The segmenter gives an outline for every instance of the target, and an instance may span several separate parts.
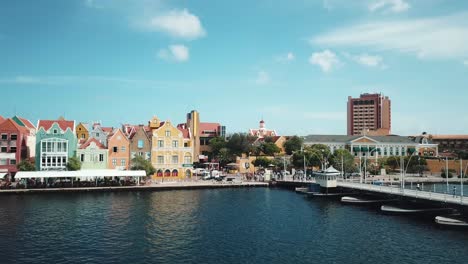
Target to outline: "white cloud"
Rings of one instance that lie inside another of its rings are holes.
[[[171,45],[166,49],[162,49],[158,51],[158,57],[165,60],[179,62],[184,62],[188,60],[189,58],[189,50],[186,46],[182,45]]]
[[[376,1],[373,1],[368,7],[370,12],[380,11],[378,10],[388,11],[396,13],[398,13],[406,11],[410,8],[410,4],[409,4],[404,0],[380,0]]]
[[[318,36],[311,39],[312,44],[332,46],[343,46],[368,47],[378,50],[394,50],[399,52],[416,54],[420,58],[428,58],[457,59],[468,56],[468,12],[455,15],[435,18],[392,21],[365,23],[337,29],[327,33]]]
[[[309,58],[309,62],[312,64],[318,65],[323,70],[321,71],[327,72],[331,71],[333,68],[339,66],[341,63],[336,54],[328,50],[323,50],[325,51],[313,53],[311,57]]]
[[[269,83],[270,83],[271,80],[269,74],[265,71],[262,70],[258,71],[256,80],[255,81],[256,84],[261,85],[265,85]]]
[[[277,60],[275,61],[282,62],[290,62],[295,60],[295,56],[294,53],[290,52],[289,52],[286,54],[280,55],[275,58]]]
[[[152,18],[146,26],[151,30],[164,32],[174,37],[186,39],[196,39],[207,35],[201,23],[199,18],[195,15],[191,14],[186,8],[182,10],[174,10],[162,15]]]
[[[344,56],[362,65],[369,67],[378,67],[383,68],[387,67],[383,64],[383,59],[381,56],[375,55],[370,55],[366,53],[361,54],[357,55],[351,55],[345,52]]]

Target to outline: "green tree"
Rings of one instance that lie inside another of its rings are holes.
[[[269,142],[263,142],[260,147],[262,152],[266,155],[269,156],[273,156],[281,151],[281,150],[275,143]]]
[[[255,167],[259,167],[268,168],[271,163],[272,163],[268,158],[264,157],[260,157],[256,158],[253,162],[253,163]]]
[[[155,169],[150,161],[145,159],[143,156],[137,155],[131,160],[131,163],[130,170],[142,170],[146,171],[146,175],[149,176],[153,175],[156,171],[156,169]]]
[[[291,155],[293,152],[301,150],[301,149],[303,146],[303,138],[297,136],[293,136],[286,141],[283,146],[285,149],[286,154]]]
[[[81,169],[81,164],[80,160],[76,157],[71,157],[68,162],[66,166],[67,170],[70,171],[77,171]]]
[[[227,164],[235,161],[235,157],[232,154],[228,148],[222,148],[216,157],[218,161],[222,167],[226,166]]]
[[[17,167],[19,171],[35,171],[35,166],[30,161],[26,160],[22,160],[21,162],[17,164]]]
[[[385,161],[386,161],[385,165],[389,167],[393,172],[396,171],[397,168],[400,168],[400,157],[394,156],[389,156],[391,157],[387,157]]]
[[[221,137],[215,137],[209,141],[209,145],[211,148],[212,155],[215,157],[217,157],[221,149],[226,148],[227,143],[225,139]]]
[[[336,169],[341,170],[342,164],[343,162],[343,168],[345,172],[346,173],[353,172],[355,169],[355,164],[354,157],[350,152],[349,150],[345,149],[337,149],[331,157],[330,160],[331,165],[333,165]]]
[[[251,147],[254,142],[255,142],[256,138],[246,134],[242,133],[234,133],[229,139],[226,146],[229,150],[231,154],[235,155],[240,156],[244,153],[247,154],[251,151]]]

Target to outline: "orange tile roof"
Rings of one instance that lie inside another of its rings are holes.
[[[13,119],[9,118],[0,123],[0,130],[15,130],[20,132],[21,133],[28,133],[29,131],[28,129],[17,124]]]
[[[107,148],[102,145],[104,144],[101,144],[98,140],[94,138],[90,138],[90,139],[80,146],[80,149],[85,149],[93,142],[95,143],[98,148],[102,149],[106,149]]]
[[[5,122],[5,117],[4,119],[1,115],[0,117],[0,122],[1,124],[4,120]]]
[[[47,131],[48,130],[51,128],[54,123],[57,123],[62,130],[64,131],[68,128],[70,128],[71,131],[75,131],[74,121],[62,120],[40,120],[38,125],[38,129],[42,127],[43,128]]]

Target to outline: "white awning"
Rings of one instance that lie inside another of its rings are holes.
[[[20,171],[15,175],[15,179],[47,178],[90,178],[117,177],[146,177],[146,171],[142,170],[134,171],[130,170],[126,171],[120,170],[102,169],[104,170],[91,170],[69,171]]]
[[[6,173],[0,173],[0,178],[2,178],[6,176],[8,174]]]

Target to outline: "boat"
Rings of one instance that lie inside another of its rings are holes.
[[[381,207],[381,211],[386,213],[399,214],[430,214],[447,213],[451,213],[455,210],[452,208],[402,208],[393,206],[383,205]]]
[[[460,215],[455,215],[451,216],[439,216],[435,217],[435,222],[440,225],[456,227],[468,227],[468,219],[460,217]]]
[[[302,193],[307,193],[309,189],[308,187],[296,187],[295,190],[295,192]]]
[[[378,200],[362,199],[354,197],[346,196],[345,196],[341,198],[341,202],[345,203],[362,204],[376,204],[388,202],[396,201],[396,199],[384,199]]]

